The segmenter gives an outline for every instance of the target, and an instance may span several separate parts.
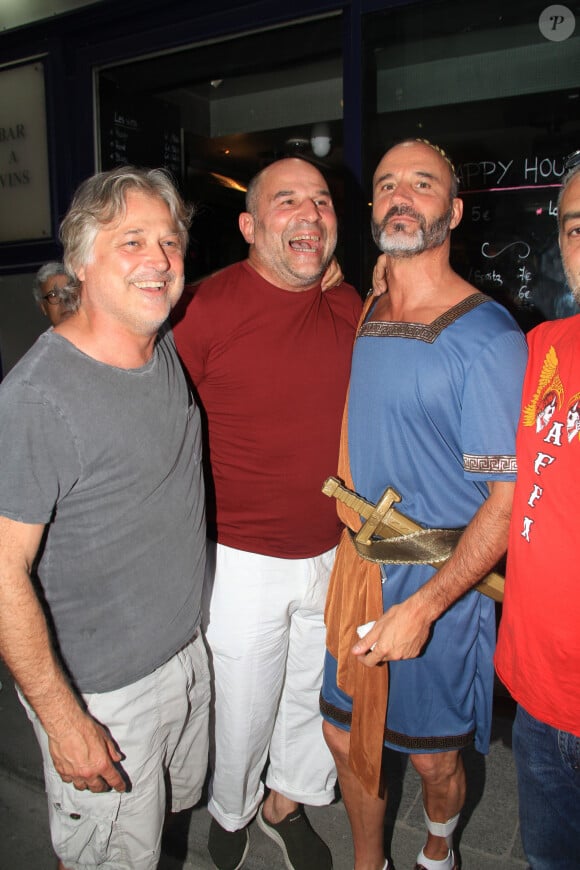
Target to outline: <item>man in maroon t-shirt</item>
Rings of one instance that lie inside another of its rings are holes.
[[[320,280],[332,259],[336,243],[336,217],[325,179],[313,165],[293,157],[272,163],[252,180],[247,191],[247,211],[239,216],[240,231],[249,245],[249,257],[203,281],[174,316],[174,339],[207,415],[208,450],[215,501],[216,544],[210,548],[212,590],[207,631],[215,674],[215,755],[209,805],[211,819],[209,851],[219,870],[241,868],[249,847],[248,825],[258,811],[258,826],[284,850],[288,866],[300,870],[331,870],[331,852],[309,825],[302,804],[326,805],[334,798],[335,769],[322,735],[318,707],[325,643],[323,612],[329,575],[340,530],[333,504],[321,494],[321,483],[336,466],[341,417],[349,375],[352,344],[361,304],[355,289],[343,283],[323,293]],[[261,776],[269,757],[266,800]]]

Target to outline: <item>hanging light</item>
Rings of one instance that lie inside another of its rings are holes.
[[[328,155],[331,149],[331,142],[332,142],[329,125],[325,123],[319,123],[314,125],[312,129],[310,142],[313,153],[319,157],[324,157]]]

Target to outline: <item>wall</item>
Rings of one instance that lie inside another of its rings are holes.
[[[8,372],[29,348],[40,334],[50,325],[47,319],[40,311],[33,300],[31,291],[34,273],[6,276],[0,276],[0,345],[4,374]]]

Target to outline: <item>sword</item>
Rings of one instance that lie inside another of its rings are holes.
[[[423,533],[421,542],[413,541],[415,549],[422,547],[425,558],[419,562],[438,568],[450,556],[462,530],[435,530],[439,536],[442,531],[448,534],[439,553],[433,553],[432,542],[429,538],[429,532],[393,506],[401,500],[401,496],[391,487],[387,488],[376,505],[346,488],[338,478],[330,477],[323,483],[322,492],[327,496],[336,498],[358,513],[365,521],[354,539],[357,550],[364,558],[365,548],[380,546],[380,542],[373,542],[372,538],[377,535],[384,539],[403,537],[411,538],[417,533]],[[503,602],[504,579],[499,573],[491,572],[473,588],[498,602]],[[404,559],[395,561],[408,563]]]

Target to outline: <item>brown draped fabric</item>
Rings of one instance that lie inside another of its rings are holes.
[[[373,796],[382,795],[381,768],[388,687],[388,666],[365,667],[350,651],[358,639],[356,627],[377,618],[383,613],[381,574],[380,565],[361,558],[356,551],[346,528],[340,540],[331,577],[325,612],[328,649],[338,662],[337,681],[339,688],[352,697],[353,705],[350,742],[349,765],[365,789]],[[348,396],[342,422],[338,475],[349,489],[354,490],[350,469],[348,445]],[[356,533],[361,526],[361,520],[354,510],[337,501],[337,511],[341,520]],[[364,320],[372,297],[364,307],[360,322]]]

